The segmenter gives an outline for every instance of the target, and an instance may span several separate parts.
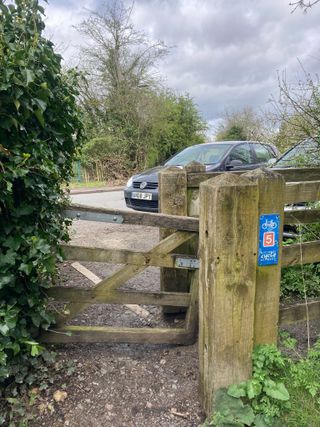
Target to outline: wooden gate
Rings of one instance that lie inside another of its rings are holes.
[[[47,295],[57,301],[67,303],[63,313],[58,315],[56,326],[41,335],[42,341],[53,343],[82,342],[139,343],[164,344],[189,344],[195,341],[197,332],[198,300],[198,261],[196,257],[176,254],[173,253],[178,247],[187,242],[197,239],[199,226],[198,219],[168,215],[122,211],[73,205],[65,212],[68,217],[81,220],[107,222],[117,224],[130,224],[161,227],[174,229],[174,232],[162,240],[148,252],[142,252],[114,249],[101,249],[89,247],[65,245],[63,249],[67,260],[72,260],[92,262],[105,262],[119,264],[125,264],[122,268],[93,287],[87,288],[55,286],[47,290]],[[182,307],[187,308],[184,327],[180,328],[121,328],[101,326],[80,326],[67,324],[73,319],[80,314],[92,304],[137,304]],[[188,269],[192,278],[189,292],[148,292],[119,290],[120,286],[130,279],[150,266],[156,266],[165,268]]]

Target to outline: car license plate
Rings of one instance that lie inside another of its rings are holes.
[[[134,199],[147,200],[152,200],[152,193],[133,192],[131,197]]]

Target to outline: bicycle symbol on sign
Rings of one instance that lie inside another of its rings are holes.
[[[274,220],[270,219],[272,220],[265,219],[267,220],[262,224],[262,229],[265,230],[269,229],[273,229],[277,228],[277,224]]]

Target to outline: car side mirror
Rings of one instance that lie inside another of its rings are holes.
[[[234,169],[243,165],[243,162],[242,161],[238,159],[233,159],[235,160],[232,160],[226,164],[226,169],[229,170]]]

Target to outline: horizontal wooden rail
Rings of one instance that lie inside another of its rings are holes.
[[[301,182],[297,183],[291,182],[286,184],[285,201],[286,204],[292,204],[302,202],[309,202],[316,201],[320,200],[320,181],[307,181],[305,182]]]
[[[283,308],[280,309],[279,314],[279,323],[281,326],[304,321],[320,319],[320,300],[315,300],[317,301],[312,301],[308,302],[306,308],[306,303],[302,303]]]
[[[314,168],[272,168],[272,170],[276,172],[281,174],[284,178],[286,182],[295,182],[310,181],[319,180],[320,178],[320,170],[319,166]]]
[[[289,169],[272,168],[272,170],[283,175],[286,182],[297,182],[319,180],[320,178],[320,168],[287,168]],[[201,173],[189,173],[187,177],[187,184],[189,188],[198,188],[201,182],[219,175],[224,172],[215,172],[207,173],[203,172]],[[241,174],[248,171],[236,171],[230,173]]]
[[[162,214],[142,212],[138,212],[94,207],[84,205],[72,204],[64,211],[65,215],[71,218],[92,221],[105,222],[117,224],[127,224],[149,226],[168,228],[185,231],[198,231],[199,227],[199,222],[196,218],[173,215]]]
[[[320,209],[296,209],[288,211],[290,210],[285,211],[284,219],[284,223],[287,224],[306,224],[320,222]]]
[[[197,257],[189,255],[169,254],[154,254],[147,252],[140,252],[122,249],[114,249],[98,248],[78,246],[68,245],[61,245],[63,251],[67,260],[73,260],[85,262],[101,262],[117,264],[123,264],[145,266],[154,266],[172,268],[190,269],[197,268],[198,264],[198,260]],[[181,262],[182,259],[185,262]]]
[[[131,343],[154,344],[187,344],[189,339],[189,334],[185,329],[179,328],[120,328],[100,326],[67,326],[61,329],[51,331],[43,332],[40,337],[41,342],[54,343],[69,343],[73,342],[82,343],[104,342],[113,343]]]
[[[300,244],[294,244],[283,247],[282,260],[282,267],[293,266],[293,265],[304,264],[312,263],[316,262],[320,262],[320,240],[318,241],[307,242]]]
[[[46,294],[50,297],[58,301],[61,301],[77,303],[102,304],[128,304],[151,305],[158,305],[162,306],[166,305],[170,305],[182,307],[188,307],[190,302],[190,293],[168,292],[154,292],[132,291],[111,291],[100,290],[98,291],[93,288],[65,287],[56,286],[46,290]]]

